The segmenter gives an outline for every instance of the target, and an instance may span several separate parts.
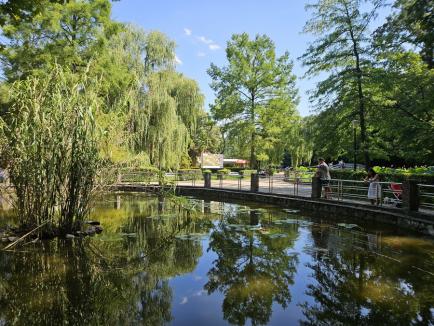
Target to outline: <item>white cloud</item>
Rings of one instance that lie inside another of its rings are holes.
[[[179,65],[182,65],[183,63],[181,59],[176,55],[175,56],[175,63]]]
[[[214,44],[209,44],[209,49],[214,51],[215,50],[221,49],[219,48],[221,47],[217,44],[213,43]]]
[[[205,44],[210,44],[214,43],[214,41],[210,39],[208,39],[204,36],[201,36],[197,37],[198,40]]]
[[[191,296],[193,297],[202,296],[203,294],[207,294],[207,291],[206,291],[202,289],[203,290],[200,290],[196,292]]]
[[[198,52],[197,55],[199,57],[205,57],[206,55],[206,53],[202,52]]]
[[[180,305],[186,304],[188,302],[188,298],[187,297],[183,297],[181,303],[180,301]]]
[[[184,31],[185,35],[190,36],[192,35],[192,30],[188,28],[184,28]]]

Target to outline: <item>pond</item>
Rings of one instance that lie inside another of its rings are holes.
[[[353,219],[324,220],[307,216],[296,211],[250,203],[222,203],[190,198],[166,198],[133,193],[129,194],[108,194],[96,200],[91,219],[100,221],[105,230],[102,234],[82,239],[56,240],[22,246],[14,252],[0,251],[0,325],[58,325],[62,324],[85,325],[220,325],[224,324],[271,325],[385,325],[434,324],[434,241],[386,226],[365,224]],[[7,211],[3,211],[0,226],[10,219]]]

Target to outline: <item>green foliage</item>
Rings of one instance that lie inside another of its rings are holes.
[[[203,171],[200,169],[196,168],[192,168],[190,169],[179,169],[178,172],[180,173],[191,174],[202,175]]]
[[[373,168],[380,176],[381,181],[402,182],[409,179],[418,181],[423,184],[434,184],[434,172],[428,168],[424,168],[398,169],[387,168],[375,166]],[[367,176],[367,172],[363,170],[359,170],[355,171],[346,169],[334,169],[329,171],[333,179],[356,180],[363,180]]]
[[[16,208],[22,224],[33,227],[49,221],[54,225],[59,225],[64,232],[72,231],[74,222],[82,220],[87,213],[90,196],[94,186],[94,179],[98,164],[98,134],[94,115],[100,108],[98,97],[98,84],[84,75],[71,74],[57,65],[54,70],[44,78],[29,78],[28,80],[16,82],[11,89],[11,107],[5,119],[4,132],[7,144],[5,152],[9,165],[9,173],[17,195]]]
[[[410,164],[431,163],[434,159],[434,69],[429,69],[417,53],[406,52],[383,53],[378,56],[385,61],[383,67],[376,70],[377,77],[372,86],[376,94],[376,106],[372,113],[381,118],[373,121],[373,132],[378,140],[376,146],[382,152],[384,157],[395,157],[402,158]]]
[[[221,169],[217,171],[219,174],[228,175],[231,171],[230,169],[224,168],[222,169]]]
[[[253,170],[245,169],[246,170],[241,170],[240,173],[244,176],[249,176],[254,173],[257,173],[257,170]]]
[[[275,168],[270,167],[266,169],[267,174],[271,176],[275,174],[277,171]]]
[[[4,37],[8,40],[8,46],[4,47],[1,52],[2,59],[5,63],[4,72],[9,81],[24,78],[30,75],[43,74],[55,64],[60,64],[74,71],[83,71],[87,66],[89,61],[95,58],[98,52],[104,48],[105,37],[116,30],[116,24],[111,21],[110,16],[111,5],[109,0],[66,1],[66,3],[58,1],[42,1],[37,5],[22,4],[27,8],[31,10],[29,16],[25,19],[17,22],[13,15],[6,16],[2,29]],[[28,14],[25,9],[19,12]]]
[[[146,32],[139,28],[127,25],[117,34],[110,39],[108,51],[98,61],[98,66],[102,68],[100,73],[106,81],[105,97],[110,111],[104,114],[121,118],[114,123],[107,124],[107,128],[112,129],[116,128],[115,132],[107,132],[107,146],[105,150],[109,159],[115,159],[110,153],[120,147],[121,152],[129,152],[145,156],[150,164],[162,169],[177,169],[182,166],[189,166],[191,162],[187,155],[190,148],[195,146],[192,142],[196,133],[199,117],[203,115],[203,97],[196,82],[174,71],[175,43],[159,32]],[[127,154],[124,159],[129,160]]]
[[[381,5],[381,1],[375,0],[369,1],[368,11],[362,10],[361,1],[355,0],[319,0],[315,3],[306,6],[313,11],[313,18],[306,23],[304,31],[316,36],[315,41],[311,43],[302,58],[303,62],[308,68],[307,75],[313,76],[323,72],[328,73],[328,77],[319,83],[312,97],[321,111],[325,112],[322,117],[332,116],[331,124],[325,124],[323,119],[319,124],[323,129],[328,129],[329,133],[333,134],[340,129],[348,130],[351,119],[357,118],[360,123],[360,145],[366,166],[370,165],[368,133],[369,125],[367,118],[370,95],[367,89],[369,80],[369,72],[373,62],[369,43],[371,38],[367,28],[376,15],[376,9]],[[334,136],[329,142],[335,148],[340,145],[339,137]],[[318,137],[324,137],[323,133]]]
[[[397,174],[412,175],[434,175],[434,167],[421,167],[407,168],[409,169],[404,168],[400,168],[394,169],[392,168],[375,166],[374,169],[377,173]]]
[[[185,77],[175,71],[175,43],[159,32],[145,32],[141,29],[113,22],[110,18],[110,2],[106,0],[58,2],[54,1],[42,1],[43,5],[37,6],[22,2],[23,21],[16,22],[12,13],[1,15],[3,33],[8,42],[1,50],[1,58],[5,64],[3,70],[7,83],[1,85],[1,97],[2,111],[7,112],[10,118],[4,126],[7,152],[2,149],[2,159],[14,169],[13,178],[18,184],[22,178],[27,185],[29,177],[47,173],[54,178],[52,188],[43,190],[36,208],[30,208],[36,189],[22,190],[27,194],[20,194],[23,217],[30,224],[36,224],[28,212],[36,210],[35,217],[39,221],[54,217],[56,204],[61,206],[61,216],[66,229],[70,229],[74,218],[80,219],[85,215],[87,200],[96,172],[96,167],[72,160],[65,163],[58,157],[61,149],[70,140],[79,144],[89,131],[85,113],[79,113],[83,105],[91,112],[91,118],[99,137],[89,136],[88,142],[97,148],[97,157],[93,161],[89,155],[94,154],[85,142],[73,148],[74,158],[88,162],[96,162],[99,158],[105,165],[104,175],[117,175],[106,171],[109,165],[137,169],[152,166],[162,169],[177,169],[181,166],[191,166],[188,150],[196,146],[193,142],[198,124],[198,117],[203,117],[203,97],[196,82]],[[39,145],[30,146],[30,138],[22,142],[29,147],[28,152],[23,148],[19,152],[12,130],[14,118],[23,130],[23,137],[43,133],[48,127],[58,133],[57,145],[42,147],[46,139],[41,136]],[[22,160],[23,165],[10,164],[21,154],[35,157],[40,154],[46,161],[35,163],[28,175],[24,168],[30,161]],[[51,71],[67,71],[65,79],[70,83],[71,93],[65,91],[67,81],[61,81],[57,88],[48,81]],[[93,86],[92,92],[97,109],[90,105],[86,97],[72,93],[87,86],[89,80]],[[6,91],[15,80],[21,80],[26,86],[13,86],[12,99],[5,96]],[[61,175],[54,176],[70,166],[71,173],[69,179]],[[43,85],[48,85],[43,97],[37,97],[37,91]],[[69,114],[78,109],[76,128]],[[17,109],[19,94],[24,97],[20,105],[27,108],[21,112]],[[45,164],[59,170],[46,172]],[[62,159],[68,159],[68,152],[66,148]],[[72,197],[64,195],[66,186]],[[22,116],[27,110],[35,115]],[[39,119],[37,123],[31,124],[32,119]],[[0,8],[9,8],[9,2]],[[63,179],[62,187],[56,182]],[[46,199],[51,192],[53,199]],[[66,132],[60,135],[61,127]],[[85,123],[83,129],[79,123]]]
[[[376,37],[377,45],[382,46],[382,49],[392,49],[395,51],[402,51],[406,43],[420,49],[420,56],[425,63],[430,69],[434,69],[434,3],[429,0],[396,0],[393,4],[394,11],[387,19],[386,23],[376,31]]]
[[[217,153],[220,151],[221,143],[221,132],[219,126],[217,126],[216,122],[212,120],[211,116],[208,113],[204,112],[198,115],[197,120],[197,126],[195,130],[192,135],[192,140],[191,145],[189,151],[189,156],[191,157],[193,166],[199,166],[198,157],[204,152]]]
[[[296,171],[305,172],[311,171],[314,169],[302,166],[298,166],[296,170]]]
[[[357,171],[346,169],[332,169],[334,170],[330,170],[330,174],[332,178],[332,179],[353,180],[362,180],[367,177],[367,172],[364,170],[355,170]],[[383,175],[379,176],[383,178]]]
[[[275,45],[267,35],[258,35],[251,41],[247,33],[233,35],[227,45],[226,54],[228,62],[228,66],[220,68],[212,64],[208,72],[212,79],[211,87],[215,92],[217,97],[211,109],[214,118],[222,123],[222,132],[224,136],[224,154],[250,158],[251,167],[257,167],[257,161],[268,161],[279,164],[282,159],[286,143],[282,142],[296,119],[295,106],[297,102],[297,91],[295,87],[295,77],[292,73],[292,64],[289,59],[289,54],[285,53],[277,58],[275,51]]]
[[[320,112],[307,120],[313,142],[315,155],[328,157],[333,159],[344,158],[352,160],[356,153],[357,161],[368,163],[367,157],[379,162],[415,164],[430,164],[434,158],[434,80],[432,58],[433,51],[432,16],[432,3],[428,1],[406,1],[396,0],[393,5],[395,9],[387,19],[386,23],[375,32],[375,39],[368,32],[369,22],[375,17],[380,1],[368,1],[363,7],[360,1],[333,0],[335,1],[318,1],[310,8],[314,10],[314,17],[306,26],[306,31],[315,34],[317,38],[302,58],[309,69],[308,76],[323,72],[327,73],[328,77],[319,83],[313,96]],[[354,130],[350,120],[359,119],[360,124],[356,127],[357,153],[354,152]],[[413,45],[421,49],[420,53],[414,52]]]

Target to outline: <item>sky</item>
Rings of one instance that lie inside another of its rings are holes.
[[[274,41],[278,56],[288,50],[294,64],[293,72],[297,77],[297,85],[299,89],[300,101],[298,109],[302,116],[306,116],[312,113],[312,107],[309,102],[307,92],[315,87],[316,80],[303,78],[305,69],[297,58],[301,56],[313,39],[311,35],[302,33],[305,22],[309,19],[310,13],[305,11],[306,0],[123,0],[113,3],[112,18],[118,21],[131,23],[140,26],[146,30],[159,30],[176,42],[177,70],[197,81],[205,97],[205,109],[208,110],[215,97],[209,86],[211,80],[206,71],[212,62],[220,67],[227,64],[225,53],[226,44],[232,34],[246,32],[252,37],[257,34],[266,34]]]

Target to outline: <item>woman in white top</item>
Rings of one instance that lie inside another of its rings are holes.
[[[364,180],[364,181],[369,183],[368,194],[368,198],[370,201],[372,205],[379,205],[381,197],[381,186],[379,182],[379,175],[371,168],[370,168],[367,176]]]

